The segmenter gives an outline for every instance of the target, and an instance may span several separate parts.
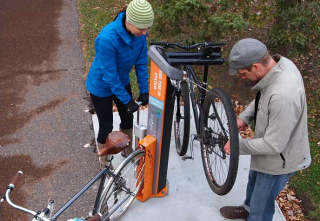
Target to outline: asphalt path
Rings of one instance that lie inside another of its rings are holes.
[[[21,205],[37,211],[45,208],[49,199],[55,200],[56,211],[94,176],[99,171],[97,159],[91,147],[84,147],[94,139],[91,116],[87,111],[88,105],[83,77],[84,65],[84,60],[79,39],[79,30],[77,4],[77,0],[57,0],[53,1],[41,0],[0,0],[0,132],[0,195],[4,194],[7,185],[18,170],[22,170],[24,174],[23,178],[13,193],[13,200]],[[97,184],[82,197],[62,215],[60,220],[77,217],[86,216],[93,204]],[[4,204],[1,209],[4,220],[31,220],[30,216],[26,216],[21,212],[12,211],[8,205]]]

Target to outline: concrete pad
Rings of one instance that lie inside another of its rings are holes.
[[[183,161],[176,152],[174,140],[173,133],[171,137],[169,162],[168,166],[167,181],[168,193],[165,197],[157,198],[150,198],[143,203],[136,199],[131,206],[121,219],[131,221],[137,220],[142,221],[206,221],[218,221],[227,220],[220,215],[219,209],[224,206],[231,205],[241,205],[244,200],[250,162],[250,156],[240,156],[238,173],[236,182],[232,190],[226,196],[218,196],[211,190],[206,180],[202,164],[200,148],[200,144],[197,142],[194,143],[194,160],[189,160]],[[148,109],[140,110],[140,124],[147,125],[147,121]],[[286,221],[277,205],[273,221]],[[114,114],[114,131],[119,130],[120,117],[116,111]],[[98,127],[98,121],[96,115],[93,115],[93,121],[95,134],[97,137]],[[195,128],[193,119],[191,119],[191,134],[195,132]],[[119,163],[124,159],[119,155],[115,157],[116,163]],[[191,154],[189,149],[187,154]]]

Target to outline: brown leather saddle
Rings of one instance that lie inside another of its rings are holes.
[[[106,141],[105,146],[105,147],[98,152],[97,154],[98,156],[102,156],[112,154],[117,154],[121,152],[129,143],[130,141],[128,136],[122,132],[118,131],[114,131],[108,134]]]

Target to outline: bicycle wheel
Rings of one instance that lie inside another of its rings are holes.
[[[206,96],[204,101],[201,131],[201,136],[202,140],[201,145],[201,152],[204,170],[208,182],[213,192],[219,195],[226,195],[232,188],[236,178],[238,168],[239,156],[239,140],[237,128],[237,124],[234,110],[229,97],[227,93],[219,88],[210,91]],[[231,147],[229,156],[224,151],[224,145],[230,140]]]
[[[186,81],[182,81],[181,84],[181,88],[180,92],[177,93],[174,109],[174,133],[176,148],[178,155],[183,156],[186,154],[188,148],[188,144],[190,131],[190,106],[189,93],[188,86]]]
[[[105,220],[113,221],[117,220],[121,217],[131,204],[135,198],[143,184],[145,161],[145,151],[140,149],[134,152],[127,157],[118,167],[115,172],[115,176],[110,178],[107,184],[102,192],[96,211],[102,214],[102,220],[107,219]],[[109,219],[105,218],[109,217]]]

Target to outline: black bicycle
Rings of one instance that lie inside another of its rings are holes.
[[[204,170],[208,182],[213,192],[219,195],[226,195],[232,188],[236,178],[238,168],[239,156],[239,140],[235,113],[229,96],[222,88],[215,88],[209,91],[207,90],[208,70],[210,65],[221,65],[225,62],[221,55],[221,46],[226,44],[222,42],[213,42],[199,43],[192,45],[181,45],[176,43],[160,42],[150,42],[151,47],[155,47],[161,56],[173,67],[183,70],[185,75],[182,81],[176,81],[172,80],[175,90],[174,94],[175,98],[174,117],[174,134],[177,153],[181,156],[183,160],[189,159],[193,159],[193,141],[199,141],[201,145],[201,152]],[[189,146],[190,128],[190,101],[192,105],[192,109],[196,127],[196,134],[192,134],[190,144],[191,156],[186,155]],[[205,67],[201,84],[192,65],[200,65]],[[224,150],[224,146],[229,140],[231,147],[230,155],[227,155]]]

